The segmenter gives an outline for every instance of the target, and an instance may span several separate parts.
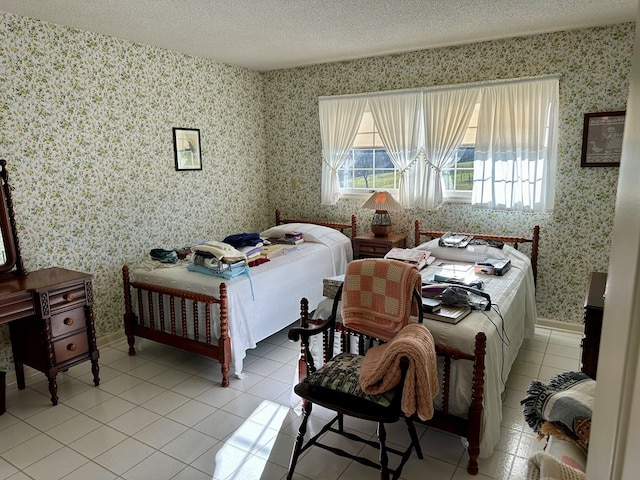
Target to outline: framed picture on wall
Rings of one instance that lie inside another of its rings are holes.
[[[626,111],[615,111],[611,112],[589,113],[584,115],[584,123],[581,162],[581,167],[604,167],[619,166],[620,162],[625,119]]]
[[[187,170],[202,170],[202,164],[200,142],[200,129],[176,128],[174,126],[173,131],[175,166],[176,171]]]

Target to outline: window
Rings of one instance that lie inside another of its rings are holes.
[[[534,212],[547,212],[553,209],[555,189],[559,75],[508,80],[483,83],[319,98],[319,114],[323,148],[321,198],[323,204],[334,205],[342,195],[380,189],[392,191],[405,208],[437,208],[444,200],[469,202],[480,208]]]
[[[340,184],[343,193],[359,193],[379,189],[393,191],[398,189],[399,175],[383,144],[370,111],[364,111],[355,140],[343,164],[338,171]]]
[[[442,171],[442,175],[445,187],[444,198],[449,201],[470,202],[473,184],[474,164],[474,158],[477,128],[478,118],[480,103],[476,103],[470,122],[461,145],[457,148],[453,157]]]

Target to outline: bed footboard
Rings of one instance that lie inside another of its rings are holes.
[[[475,475],[479,472],[478,459],[480,452],[480,440],[483,409],[484,382],[486,346],[486,336],[484,332],[478,332],[475,337],[474,350],[472,355],[444,345],[436,345],[436,355],[443,358],[443,368],[441,381],[442,405],[441,410],[436,410],[432,419],[421,422],[438,429],[461,436],[467,439],[469,460],[467,466],[468,474]],[[471,401],[466,418],[457,417],[449,412],[449,398],[451,389],[453,385],[451,381],[451,369],[454,361],[464,360],[473,362],[473,368],[471,390]]]
[[[219,298],[172,288],[137,282],[130,282],[128,266],[124,265],[122,271],[123,276],[125,308],[124,319],[124,326],[129,348],[129,355],[135,355],[135,337],[144,338],[217,360],[221,364],[222,386],[226,388],[229,384],[229,368],[231,360],[231,340],[229,336],[227,297],[227,288],[225,283],[221,283]],[[220,334],[216,341],[212,334],[212,308],[218,304]],[[137,309],[133,311],[134,300]]]
[[[478,460],[480,452],[481,424],[483,413],[483,401],[485,377],[486,333],[478,332],[475,337],[474,350],[472,354],[441,344],[436,344],[436,355],[442,358],[443,368],[439,372],[440,378],[442,405],[440,409],[435,409],[433,418],[423,422],[416,416],[413,420],[467,439],[469,459],[467,467],[468,474],[475,475],[479,472]],[[352,345],[357,345],[356,349],[362,354],[368,348],[378,343],[378,340],[347,328],[340,322],[335,321],[330,328],[322,328],[319,332],[322,336],[322,361],[326,362],[336,353],[333,348],[339,341],[340,351],[350,351]],[[449,410],[449,399],[452,386],[452,368],[456,361],[467,361],[472,362],[471,402],[465,418],[453,415]],[[315,368],[310,345],[302,340],[300,358],[298,363],[299,379],[306,378],[308,367]],[[325,322],[319,319],[313,320],[309,318],[308,302],[304,297],[301,301],[300,322],[303,329],[316,329]],[[299,332],[302,329],[293,329],[289,333]],[[300,338],[294,334],[294,339]]]

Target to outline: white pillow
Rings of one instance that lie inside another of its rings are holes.
[[[433,256],[440,259],[452,261],[467,262],[473,263],[488,258],[501,259],[505,260],[509,258],[507,254],[501,249],[485,245],[469,245],[465,248],[445,247],[439,246],[439,240],[437,238],[421,244],[415,247],[415,249],[426,250],[430,251]]]
[[[304,242],[309,242],[324,243],[322,238],[328,235],[332,235],[338,231],[332,228],[320,225],[303,223],[289,223],[272,227],[260,233],[261,238],[275,237],[276,238],[283,238],[287,232],[296,231],[303,233]]]

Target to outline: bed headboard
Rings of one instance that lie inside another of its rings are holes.
[[[534,279],[537,283],[537,271],[538,251],[540,226],[534,226],[531,238],[513,236],[484,234],[455,232],[464,235],[472,235],[476,238],[500,241],[504,243],[510,244],[517,250],[520,243],[531,243],[531,253],[530,257],[533,271]],[[416,246],[423,242],[435,238],[439,238],[447,232],[442,231],[434,231],[420,230],[420,221],[415,219],[415,244]],[[423,241],[422,237],[425,237]]]
[[[351,230],[349,235],[352,243],[357,231],[357,224],[356,215],[352,214],[351,217],[351,224],[345,223],[312,220],[290,219],[282,218],[279,208],[275,210],[275,219],[276,225],[279,225],[289,223],[307,223],[326,226],[332,228],[339,230],[344,235],[346,230]]]

